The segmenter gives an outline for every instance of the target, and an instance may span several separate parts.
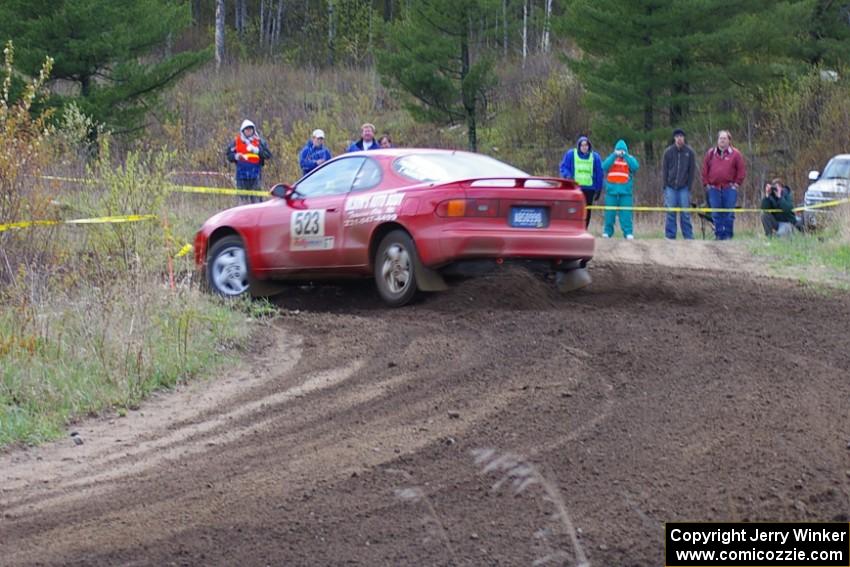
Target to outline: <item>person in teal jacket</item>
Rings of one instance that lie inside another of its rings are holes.
[[[603,162],[602,166],[605,177],[605,206],[612,207],[633,207],[633,184],[634,176],[639,168],[639,162],[635,157],[629,154],[628,147],[625,141],[621,139],[616,142],[615,149]],[[614,227],[617,213],[619,213],[620,222],[625,238],[630,240],[634,238],[633,233],[632,210],[605,210],[604,221],[603,238],[610,238],[614,233]]]

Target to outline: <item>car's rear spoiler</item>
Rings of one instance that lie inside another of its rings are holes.
[[[543,189],[577,189],[580,187],[572,180],[549,177],[529,177],[525,178],[515,177],[481,177],[451,182],[464,188],[485,187],[514,188]]]

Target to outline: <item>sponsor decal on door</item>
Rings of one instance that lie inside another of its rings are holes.
[[[348,227],[363,224],[395,220],[397,216],[397,210],[404,198],[404,193],[374,193],[376,194],[356,195],[351,196],[346,200],[344,226]]]

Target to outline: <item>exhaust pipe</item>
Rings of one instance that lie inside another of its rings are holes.
[[[586,267],[581,267],[566,271],[558,271],[556,274],[556,287],[560,293],[567,293],[581,289],[589,285],[593,281]]]

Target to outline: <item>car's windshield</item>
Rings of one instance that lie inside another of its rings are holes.
[[[821,177],[825,179],[837,179],[841,178],[846,179],[850,179],[850,160],[846,159],[837,160],[833,159],[828,164]]]
[[[394,170],[404,176],[417,181],[430,182],[444,182],[456,180],[489,177],[497,178],[504,177],[530,177],[527,173],[490,157],[472,153],[459,152],[455,153],[427,153],[406,155],[399,158],[393,163]]]

